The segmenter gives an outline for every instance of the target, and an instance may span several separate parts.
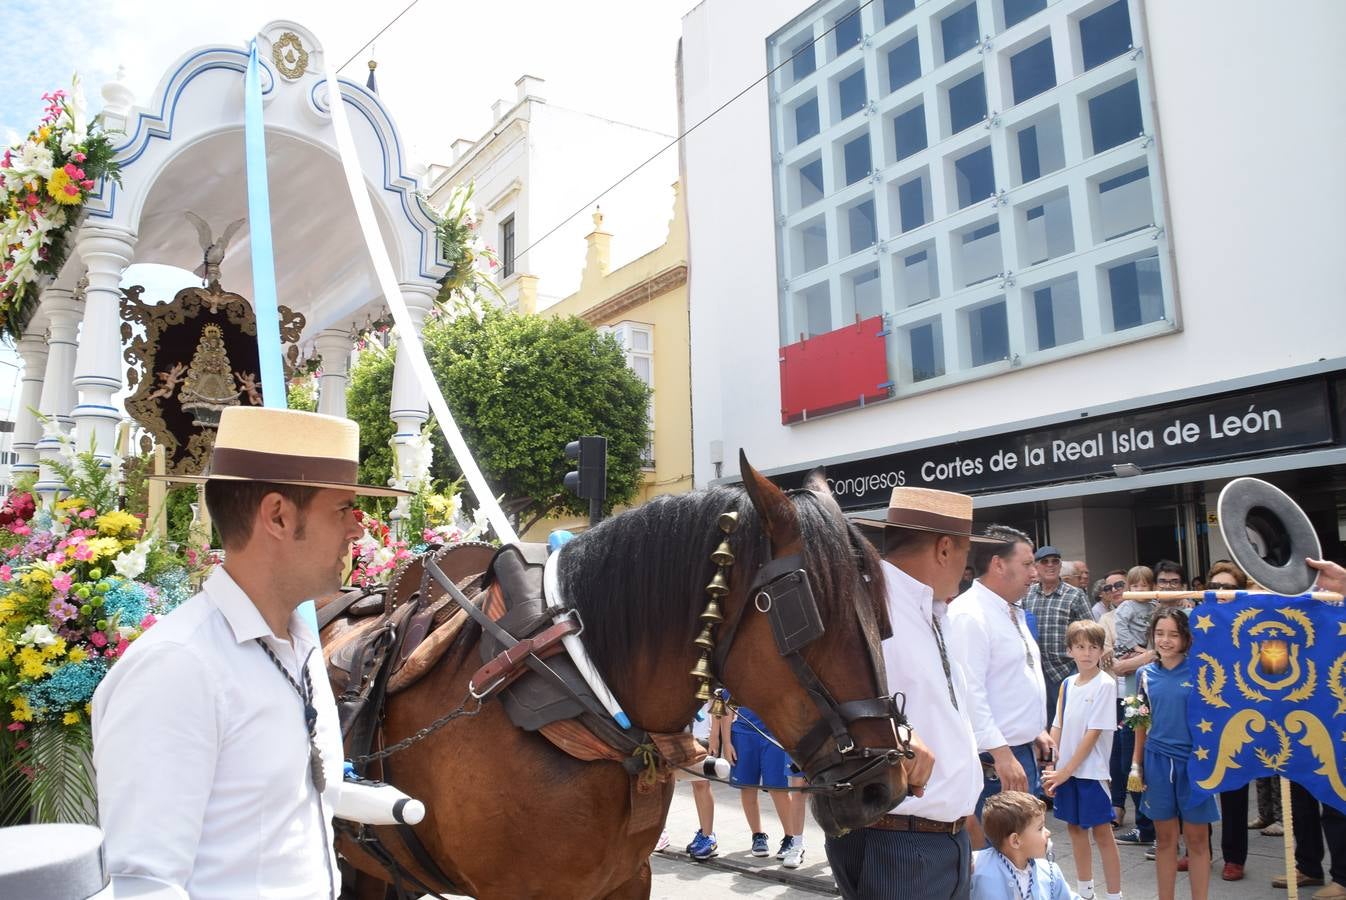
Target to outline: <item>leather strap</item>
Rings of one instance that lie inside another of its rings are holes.
[[[350,590],[343,593],[341,597],[323,606],[316,614],[318,629],[319,633],[333,621],[342,615],[361,599],[370,596],[370,592],[362,590]]]
[[[886,814],[867,827],[878,830],[929,833],[957,834],[963,830],[966,822],[966,817],[961,817],[953,822],[943,822],[931,820],[916,816]]]
[[[478,699],[492,692],[523,664],[530,654],[541,654],[559,642],[563,637],[579,632],[578,622],[573,618],[566,618],[532,637],[519,641],[501,652],[475,672],[469,682],[469,688]]]

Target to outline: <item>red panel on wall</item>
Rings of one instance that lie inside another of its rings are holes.
[[[787,424],[827,412],[858,406],[890,396],[891,386],[887,370],[885,327],[882,316],[875,316],[845,327],[783,347],[780,354],[781,402],[782,423]]]

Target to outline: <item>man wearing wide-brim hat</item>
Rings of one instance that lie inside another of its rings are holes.
[[[357,484],[359,427],[348,419],[288,410],[233,406],[222,413],[209,474],[185,480],[205,482],[206,502],[227,556],[196,594],[133,643],[94,694],[92,717],[100,822],[105,831],[109,872],[153,876],[182,887],[195,900],[273,897],[336,898],[340,887],[333,848],[332,813],[342,780],[342,749],[337,714],[316,633],[295,611],[301,603],[339,590],[349,544],[362,533],[353,513],[356,494],[393,495],[403,492]]]
[[[962,674],[946,643],[946,600],[956,594],[972,542],[986,540],[972,533],[972,499],[966,495],[922,488],[895,487],[882,518],[856,518],[857,523],[872,530],[881,558],[893,637],[882,642],[889,689],[906,695],[906,714],[934,756],[934,768],[926,785],[910,785],[914,793],[871,826],[826,841],[826,851],[843,897],[871,900],[914,897],[960,900],[970,895],[970,844],[965,821],[973,813],[983,782]]]

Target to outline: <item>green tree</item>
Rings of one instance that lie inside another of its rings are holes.
[[[648,439],[648,388],[630,371],[615,340],[575,317],[545,318],[488,309],[480,319],[470,314],[427,322],[423,339],[430,365],[464,437],[493,489],[504,493],[505,510],[521,524],[521,531],[551,514],[563,511],[578,515],[587,511],[587,504],[563,488],[563,477],[572,466],[563,454],[564,444],[585,434],[600,434],[608,438],[607,508],[632,500],[639,483],[642,459]],[[352,374],[348,397],[348,413],[361,427],[362,456],[361,477],[368,483],[382,484],[392,475],[392,424],[387,415],[392,383],[393,353],[375,349],[362,355]],[[438,430],[432,426],[435,454],[432,477],[441,484],[457,478],[461,472]]]

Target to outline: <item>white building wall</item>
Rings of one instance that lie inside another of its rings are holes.
[[[1289,15],[1271,15],[1255,0],[1151,3],[1142,5],[1148,20],[1148,45],[1169,200],[1168,226],[1175,257],[1181,331],[795,425],[779,424],[778,294],[766,84],[760,84],[685,140],[690,240],[694,463],[698,486],[715,476],[710,447],[723,442],[726,475],[735,473],[740,446],[760,468],[777,468],[915,442],[948,439],[958,433],[1346,356],[1346,315],[1337,263],[1346,240],[1346,177],[1336,159],[1346,142],[1346,121],[1339,95],[1346,68],[1334,39],[1346,26],[1346,3],[1306,0]],[[766,72],[766,39],[808,7],[763,0],[707,0],[684,17],[684,119],[692,124]]]

